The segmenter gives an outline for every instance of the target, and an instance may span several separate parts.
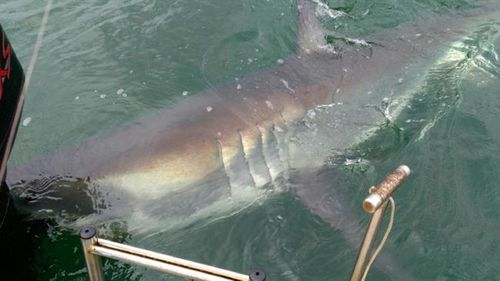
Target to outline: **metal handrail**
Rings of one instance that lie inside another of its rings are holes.
[[[191,261],[127,245],[118,243],[97,237],[96,229],[92,227],[85,227],[80,230],[80,235],[89,277],[90,281],[100,281],[104,280],[104,275],[102,269],[102,264],[100,257],[104,257],[118,260],[129,264],[133,264],[156,270],[162,272],[178,276],[191,280],[218,281],[265,281],[266,277],[265,272],[258,270],[254,270],[248,275],[246,275]]]
[[[367,270],[368,256],[370,254],[377,231],[387,207],[387,201],[396,190],[411,173],[409,167],[405,165],[401,165],[384,179],[378,186],[372,186],[370,189],[370,195],[363,201],[363,207],[367,213],[373,214],[360,247],[355,265],[351,277],[350,281],[359,281],[363,280],[363,275],[366,276],[365,271]]]
[[[266,275],[263,271],[255,270],[247,275],[179,258],[158,253],[151,251],[98,238],[96,229],[92,227],[83,227],[80,232],[80,236],[90,281],[104,281],[104,276],[100,257],[104,257],[118,260],[129,264],[133,264],[193,280],[214,281],[266,281]],[[350,281],[363,281],[369,268],[368,257],[371,251],[373,243],[383,216],[387,208],[387,202],[393,193],[410,174],[410,170],[406,165],[401,165],[384,179],[379,185],[370,188],[370,195],[363,201],[363,209],[372,215],[368,228],[359,250],[358,255],[351,277]]]

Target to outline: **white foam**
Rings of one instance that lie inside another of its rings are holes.
[[[28,117],[24,119],[22,123],[22,125],[26,127],[27,126],[29,125],[32,120],[32,118],[30,117]]]
[[[333,19],[335,19],[346,15],[346,13],[345,12],[332,9],[326,4],[318,0],[313,0],[313,2],[317,5],[316,7],[316,11],[315,11],[317,16],[327,16]]]
[[[356,38],[351,38],[347,37],[344,39],[351,43],[357,45],[366,47],[370,47],[371,45],[369,43],[362,39]]]
[[[361,158],[356,159],[352,159],[346,158],[345,162],[344,163],[345,166],[348,166],[356,164],[361,162]]]
[[[337,55],[338,53],[334,46],[330,45],[332,44],[327,44],[325,45],[319,45],[318,47],[319,49],[328,53],[329,53]]]
[[[310,119],[314,119],[316,117],[316,113],[314,109],[310,109],[312,110],[308,110],[307,115],[308,118]]]

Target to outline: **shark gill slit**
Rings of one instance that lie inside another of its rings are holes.
[[[224,161],[222,150],[222,144],[218,138],[215,139],[215,144],[217,147],[217,159],[220,159],[220,163],[223,171],[222,171],[226,180],[227,184],[228,188],[229,186],[229,191],[231,191],[231,181],[227,172],[226,165],[226,164]]]
[[[250,174],[251,174],[256,188],[260,188],[271,181],[271,179],[267,165],[265,160],[261,151],[261,146],[260,134],[257,129],[252,128],[250,134],[252,139],[248,141],[254,144],[245,146],[245,136],[243,132],[239,131],[241,141],[245,157],[248,164]]]
[[[266,135],[265,128],[257,124],[256,127],[259,134],[259,138],[258,140],[260,147],[260,153],[262,154],[262,158],[266,167],[268,176],[269,174],[269,182],[273,182],[276,177],[272,171],[272,159],[267,150],[268,143],[267,145],[268,137],[267,138]]]
[[[272,129],[273,135],[276,140],[276,146],[278,153],[278,158],[283,168],[282,169],[283,177],[285,180],[287,183],[289,178],[288,173],[289,167],[288,163],[289,155],[288,147],[287,138],[286,139],[287,133],[286,128],[283,128],[275,124],[272,127]]]
[[[244,156],[243,149],[239,140],[236,140],[235,143],[231,143],[225,146],[223,141],[219,138],[218,141],[221,153],[223,165],[225,173],[229,179],[229,184],[232,198],[237,198],[242,195],[247,194],[249,189],[254,187],[255,185],[251,176],[249,172],[243,173],[245,170],[248,171],[248,166],[245,161]],[[233,140],[228,140],[228,142],[235,141]],[[231,147],[236,144],[235,148]]]
[[[241,158],[242,162],[241,162],[244,167],[242,167],[241,173],[245,173],[245,171],[247,172],[251,181],[251,186],[256,188],[255,175],[253,172],[252,166],[251,166],[249,157],[250,157],[250,148],[245,147],[245,143],[243,139],[242,131],[238,129],[237,131],[238,135],[238,151],[241,151]]]
[[[273,182],[277,182],[276,181],[283,170],[282,164],[279,158],[276,142],[274,135],[270,132],[270,128],[266,128],[260,126],[258,127],[261,132],[262,140],[262,151],[268,165],[269,171]]]
[[[256,151],[256,152],[260,153],[260,157],[261,157],[266,170],[266,174],[269,179],[269,182],[272,182],[274,179],[273,175],[272,175],[270,166],[269,161],[270,161],[269,157],[270,156],[265,153],[264,148],[264,141],[265,143],[263,132],[262,134],[263,127],[257,124],[256,126],[256,130],[258,134],[258,147]]]

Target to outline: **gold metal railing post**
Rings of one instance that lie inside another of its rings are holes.
[[[387,207],[387,202],[373,213],[372,217],[362,243],[359,250],[357,262],[356,263],[351,276],[351,281],[357,281],[361,280],[365,270],[368,260],[368,256],[372,247],[372,245],[386,209]]]
[[[93,254],[94,248],[97,244],[98,239],[96,229],[92,227],[83,227],[80,231],[80,236],[83,250],[87,268],[89,279],[91,281],[104,281],[104,277],[102,267],[102,262],[100,256]]]
[[[373,243],[384,214],[387,208],[387,200],[391,195],[410,174],[410,170],[406,165],[401,165],[384,179],[377,187],[372,187],[370,190],[370,195],[364,200],[363,205],[365,211],[372,214],[372,217],[358,253],[358,257],[353,270],[350,281],[360,281],[363,277],[367,264]]]

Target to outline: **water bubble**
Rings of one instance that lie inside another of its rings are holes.
[[[212,107],[208,106],[207,105],[206,110],[208,112],[210,112],[214,109]]]
[[[119,89],[115,92],[119,95],[121,95],[126,91],[122,88]]]

